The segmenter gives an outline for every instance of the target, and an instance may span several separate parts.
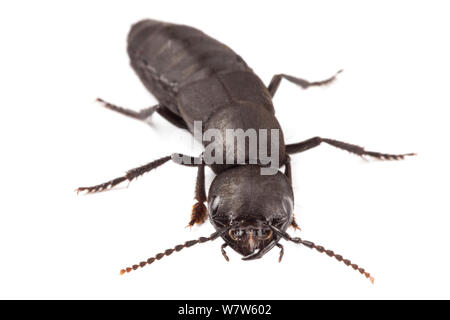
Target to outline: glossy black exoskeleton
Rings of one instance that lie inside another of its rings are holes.
[[[323,81],[311,82],[284,74],[275,74],[267,88],[241,57],[228,47],[194,28],[151,20],[143,20],[132,26],[128,39],[128,52],[132,66],[144,85],[158,100],[158,105],[137,112],[114,105],[98,99],[105,107],[139,120],[146,120],[155,112],[176,126],[195,133],[195,122],[201,123],[201,134],[213,129],[225,136],[226,130],[277,130],[278,134],[275,138],[268,136],[266,143],[269,153],[277,155],[275,174],[261,175],[261,169],[267,165],[257,153],[256,159],[249,156],[249,144],[237,145],[229,139],[201,140],[206,148],[211,143],[223,149],[223,162],[208,163],[203,155],[196,157],[173,154],[128,171],[126,175],[92,187],[80,187],[77,191],[98,192],[111,188],[124,181],[129,181],[171,160],[183,165],[198,167],[195,195],[197,202],[193,207],[189,224],[203,223],[208,215],[217,232],[209,236],[190,241],[158,254],[154,257],[121,271],[122,274],[137,269],[187,247],[222,237],[225,242],[222,246],[222,254],[228,260],[224,248],[229,246],[248,260],[260,258],[275,246],[281,248],[280,261],[283,254],[283,248],[279,241],[283,239],[315,249],[337,259],[357,270],[368,278],[373,279],[368,272],[333,252],[311,242],[291,237],[286,231],[289,226],[297,227],[293,214],[294,201],[289,154],[299,153],[325,143],[361,156],[370,156],[382,159],[400,159],[409,154],[397,155],[366,151],[361,147],[331,139],[316,137],[298,143],[285,145],[282,130],[275,116],[272,99],[283,78],[303,88],[326,85],[332,82],[336,76]],[[216,174],[206,199],[204,176],[205,166],[209,166]],[[226,163],[225,158],[231,154],[234,160],[244,154],[243,162]],[[256,144],[261,143],[261,138],[257,136]],[[204,205],[208,201],[209,211]]]

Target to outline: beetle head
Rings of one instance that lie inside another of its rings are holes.
[[[273,247],[279,239],[273,232],[268,225],[268,224],[260,220],[243,220],[238,222],[234,221],[233,224],[228,233],[223,235],[223,237],[228,244],[237,252],[244,256],[242,260],[250,260],[259,258]]]
[[[279,172],[274,175],[261,175],[259,165],[246,165],[230,169],[218,175],[212,183],[209,194],[209,212],[211,220],[217,230],[230,225],[229,231],[221,236],[230,247],[243,256],[243,260],[250,260],[259,258],[272,249],[281,238],[270,229],[272,225],[282,230],[286,230],[292,220],[293,194],[289,181],[283,173]]]

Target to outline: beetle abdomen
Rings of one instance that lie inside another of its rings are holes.
[[[152,20],[143,20],[132,26],[128,39],[128,51],[131,61],[131,65],[149,91],[157,98],[159,102],[170,108],[173,112],[180,114],[177,107],[176,98],[179,88],[187,84],[210,77],[214,74],[223,71],[250,71],[245,62],[233,51],[227,46],[208,36],[199,30],[191,27],[166,23]]]

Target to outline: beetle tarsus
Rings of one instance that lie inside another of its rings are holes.
[[[140,120],[146,120],[156,111],[160,108],[161,108],[159,104],[139,111],[138,112],[133,110],[121,107],[105,101],[101,98],[97,98],[96,101],[100,103],[106,108],[135,119]]]
[[[222,244],[221,248],[221,252],[226,261],[229,262],[230,259],[229,258],[227,255],[226,250],[225,252],[225,248],[229,245],[225,243],[223,244]]]
[[[295,84],[299,86],[303,89],[306,89],[310,87],[319,86],[324,86],[330,84],[336,80],[337,75],[343,71],[341,68],[334,76],[327,79],[320,81],[316,81],[312,82],[299,78],[285,74],[280,74],[274,75],[267,89],[273,98],[280,84],[282,79],[286,79],[286,80]]]
[[[316,137],[298,143],[286,145],[286,150],[288,154],[293,154],[303,152],[318,146],[323,142],[340,149],[345,150],[351,153],[361,156],[368,156],[376,158],[382,160],[401,160],[408,156],[415,156],[417,153],[397,154],[388,154],[371,151],[367,151],[362,147],[352,144],[347,143],[340,141],[326,138]]]
[[[144,121],[148,123],[152,115],[156,112],[165,119],[172,124],[179,128],[183,129],[187,129],[187,126],[184,120],[179,116],[175,114],[162,104],[157,105],[137,111],[121,107],[105,101],[101,98],[97,98],[96,101],[101,103],[105,107],[111,110],[115,111],[119,113],[137,120]]]
[[[136,178],[143,174],[152,170],[160,166],[170,160],[171,160],[171,156],[168,156],[158,159],[147,164],[127,171],[126,175],[114,179],[104,183],[89,187],[80,187],[77,189],[77,193],[85,191],[88,193],[92,193],[101,192],[112,188],[122,182],[126,180],[131,181]]]
[[[204,204],[207,200],[205,188],[205,166],[203,162],[203,158],[200,156],[202,163],[198,167],[196,182],[195,189],[195,194],[194,198],[198,201],[193,206],[191,213],[191,219],[187,227],[191,227],[197,224],[202,224],[206,220],[208,211]]]
[[[196,224],[200,224],[204,223],[207,217],[207,209],[203,202],[198,202],[193,205],[193,206],[191,214],[191,219],[188,225],[188,227],[192,227]]]
[[[80,192],[93,193],[100,192],[108,190],[119,184],[124,181],[127,180],[127,177],[121,177],[114,179],[104,183],[89,187],[80,187],[76,189],[78,195]]]

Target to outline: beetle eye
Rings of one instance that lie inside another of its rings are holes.
[[[273,233],[271,229],[258,229],[256,232],[256,238],[259,240],[267,240],[271,238]]]
[[[242,230],[238,229],[232,229],[229,231],[229,235],[234,241],[238,241],[242,239],[241,238],[244,233]]]

